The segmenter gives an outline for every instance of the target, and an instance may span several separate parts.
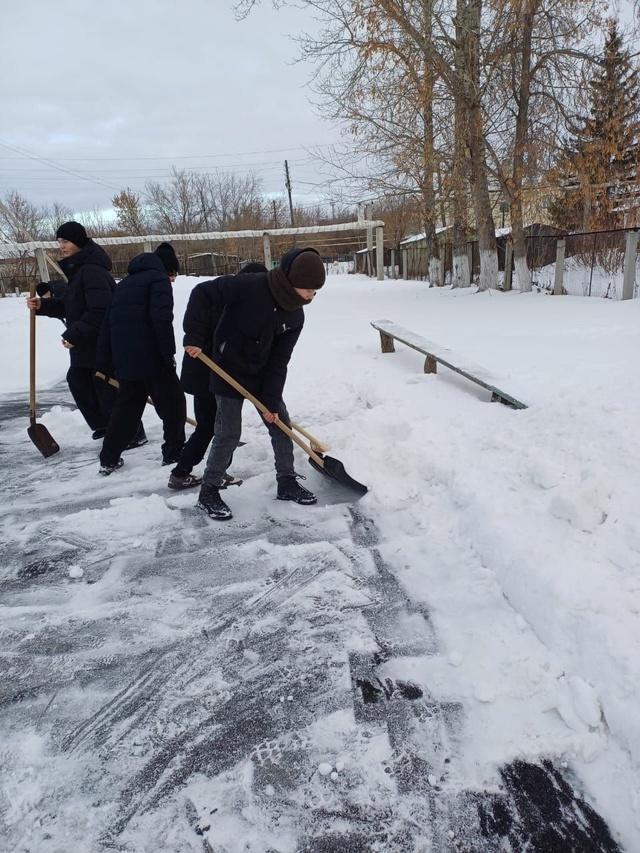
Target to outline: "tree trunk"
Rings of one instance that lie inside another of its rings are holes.
[[[467,182],[468,178],[466,141],[468,133],[468,118],[466,110],[466,97],[461,86],[452,92],[454,99],[454,146],[452,168],[453,206],[452,263],[452,287],[467,287],[470,281],[470,273],[467,250],[468,208]],[[465,44],[464,33],[465,11],[465,0],[457,0],[455,65],[458,78],[465,79]]]
[[[480,291],[498,287],[498,268],[497,245],[495,235],[495,225],[489,191],[482,109],[480,94],[480,74],[479,59],[482,0],[468,0],[464,5],[464,14],[462,30],[463,48],[466,65],[464,74],[466,105],[468,111],[470,166],[470,179],[476,216],[480,258],[480,272],[479,287]]]
[[[529,109],[531,86],[531,72],[532,38],[535,12],[539,5],[539,0],[527,0],[520,24],[521,32],[520,73],[517,89],[515,93],[517,108],[514,142],[513,166],[510,197],[514,260],[517,289],[521,292],[531,292],[531,278],[527,260],[522,207],[522,197],[524,178],[525,156],[527,150],[529,133]]]

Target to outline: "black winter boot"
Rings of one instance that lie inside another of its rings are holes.
[[[305,479],[299,475],[290,475],[278,478],[277,482],[278,486],[277,499],[282,500],[293,501],[302,505],[308,505],[315,504],[317,500],[316,496],[310,491],[300,485],[297,481],[299,477]]]
[[[104,476],[108,476],[115,471],[121,468],[124,464],[124,460],[120,457],[115,463],[108,465],[101,464],[99,470],[99,474]]]
[[[225,502],[220,497],[218,488],[206,485],[202,485],[196,507],[203,510],[208,514],[210,518],[218,520],[227,520],[232,518],[232,514],[231,510]]]

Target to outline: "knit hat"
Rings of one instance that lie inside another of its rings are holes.
[[[83,225],[75,221],[68,221],[59,226],[56,233],[56,238],[66,240],[81,248],[85,246],[89,239]]]
[[[241,274],[248,273],[263,273],[268,272],[267,267],[263,264],[259,262],[250,262],[241,268],[240,272]]]
[[[158,256],[169,274],[178,274],[180,271],[180,266],[179,261],[173,248],[168,242],[162,242],[156,249],[154,253]]]
[[[293,258],[285,272],[289,281],[294,288],[303,289],[311,289],[316,290],[321,288],[325,282],[325,268],[322,259],[316,250],[312,248],[306,248],[299,251]]]

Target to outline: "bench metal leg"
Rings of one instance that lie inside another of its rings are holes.
[[[394,342],[392,337],[380,331],[381,345],[381,349],[382,353],[391,353],[395,352]]]
[[[437,363],[436,359],[432,356],[427,356],[425,360],[424,367],[424,373],[433,373],[433,374],[437,373]]]
[[[503,404],[513,409],[517,409],[518,407],[514,405],[511,401],[504,398],[493,391],[491,399],[491,402],[498,402]]]

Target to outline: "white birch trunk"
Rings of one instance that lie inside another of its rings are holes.
[[[516,288],[521,292],[530,292],[532,288],[530,272],[528,266],[526,257],[515,257],[514,264],[516,279]]]
[[[498,269],[498,259],[496,250],[480,249],[480,267],[479,290],[497,289],[499,276]]]
[[[440,259],[431,257],[429,261],[429,281],[431,286],[442,286],[442,282],[440,280]]]
[[[453,288],[460,287],[465,287],[469,285],[470,275],[468,256],[465,250],[464,254],[454,255],[453,260],[452,285]]]

